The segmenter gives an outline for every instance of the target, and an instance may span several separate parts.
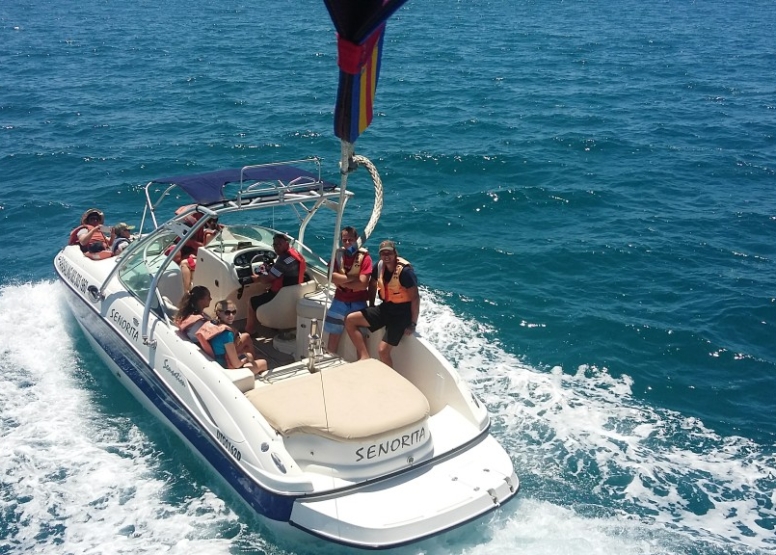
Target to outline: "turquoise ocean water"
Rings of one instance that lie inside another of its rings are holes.
[[[373,240],[392,237],[416,267],[424,289],[420,331],[447,355],[492,410],[494,433],[511,453],[523,486],[518,498],[486,521],[403,550],[407,553],[644,554],[760,554],[776,552],[776,191],[776,10],[772,1],[502,0],[410,0],[389,23],[374,122],[357,143],[357,151],[375,161],[386,185],[385,210]],[[288,1],[4,0],[0,8],[0,553],[317,553],[321,547],[290,544],[268,532],[221,482],[127,393],[94,354],[65,308],[51,261],[86,207],[101,206],[110,222],[138,222],[143,203],[141,185],[159,176],[319,155],[329,178],[335,180],[340,147],[331,130],[337,74],[333,27],[321,1]],[[349,221],[363,228],[370,202],[350,204]]]

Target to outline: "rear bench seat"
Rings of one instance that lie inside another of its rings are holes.
[[[414,385],[392,369],[378,360],[369,359],[322,370],[317,373],[263,385],[246,393],[246,397],[262,414],[273,428],[286,437],[296,433],[306,433],[337,440],[353,440],[362,441],[421,422],[428,418],[430,411],[427,399]]]

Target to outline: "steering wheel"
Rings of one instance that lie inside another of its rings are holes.
[[[250,262],[251,269],[254,274],[263,274],[267,273],[273,264],[277,255],[272,251],[263,251],[253,256]]]

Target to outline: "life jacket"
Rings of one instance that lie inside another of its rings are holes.
[[[200,244],[204,244],[205,238],[205,228],[200,228],[194,235],[187,238],[185,243],[196,252]],[[200,212],[195,211],[185,216],[182,221],[189,227],[192,227],[205,215]],[[175,212],[175,215],[179,215],[189,209],[195,206],[194,204],[180,206]],[[175,238],[175,243],[179,242],[179,238]],[[194,269],[192,265],[192,270]]]
[[[130,241],[129,239],[123,237],[119,237],[114,242],[111,248],[112,252],[114,256],[118,254],[120,249],[121,245],[125,244],[128,245]]]
[[[345,263],[346,257],[344,253],[344,249],[339,249],[336,255],[335,262],[334,272],[340,275],[348,276],[349,279],[358,281],[364,266],[364,261],[368,255],[368,251],[362,248],[357,250],[356,254],[352,257],[348,257],[350,264],[349,268]],[[342,302],[349,303],[369,300],[369,291],[366,289],[353,289],[347,286],[337,285],[336,290],[335,298]]]
[[[306,261],[300,253],[293,248],[289,248],[287,252],[283,256],[289,255],[299,262],[299,270],[297,283],[301,284],[305,281]],[[284,279],[284,275],[274,279],[271,287],[271,291],[276,293],[283,287]]]
[[[199,344],[199,340],[196,336],[196,333],[199,329],[208,319],[208,317],[200,312],[199,314],[192,314],[188,316],[181,321],[176,322],[180,332],[184,337],[195,344]]]
[[[196,333],[196,336],[202,349],[210,356],[215,358],[214,352],[210,344],[210,340],[221,333],[225,331],[231,330],[231,327],[225,324],[218,324],[208,319],[199,329]]]
[[[361,266],[365,257],[368,253],[367,249],[359,248],[355,256],[354,261],[350,269],[346,270],[343,263],[345,258],[343,249],[338,249],[336,259],[335,268],[335,272],[352,277],[357,277],[360,273]]]
[[[403,268],[412,265],[406,260],[397,256],[396,263],[396,267],[391,279],[388,283],[384,283],[384,264],[381,259],[378,263],[377,269],[378,275],[378,280],[377,284],[380,297],[383,302],[390,302],[396,304],[410,302],[411,298],[408,289],[402,286],[399,279]]]
[[[70,232],[70,235],[68,245],[73,245],[80,244],[80,243],[77,236],[78,232],[83,229],[87,229],[87,225],[79,225]]]
[[[87,252],[89,245],[96,243],[102,243],[106,250],[109,246],[108,240],[102,232],[99,226],[92,226],[84,224],[76,227],[71,231],[68,245],[74,245],[78,244],[83,252]],[[86,245],[81,245],[77,234],[83,229],[90,230],[94,227],[98,228],[92,235],[90,242]]]
[[[187,317],[177,324],[180,331],[185,333],[187,329],[196,323],[202,320],[208,320],[204,314],[198,313],[200,314],[192,314]]]

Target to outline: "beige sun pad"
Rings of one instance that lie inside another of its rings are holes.
[[[370,359],[323,370],[317,373],[261,386],[246,393],[246,397],[264,416],[274,429],[286,436],[296,433],[308,433],[339,440],[363,440],[418,423],[427,418],[430,412],[428,403],[424,395],[406,379],[378,360]]]

